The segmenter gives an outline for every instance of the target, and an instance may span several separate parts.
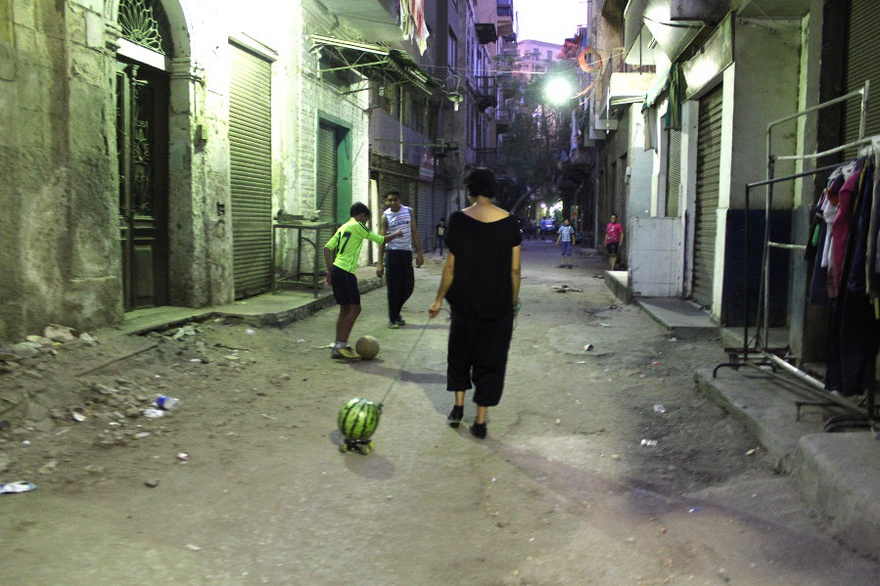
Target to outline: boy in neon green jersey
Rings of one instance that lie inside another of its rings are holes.
[[[326,283],[332,287],[335,299],[340,308],[336,324],[336,339],[330,358],[339,359],[359,359],[357,355],[348,344],[348,338],[361,309],[357,278],[355,274],[364,238],[381,245],[404,235],[401,230],[383,237],[366,227],[371,217],[370,209],[364,204],[359,202],[352,205],[350,211],[351,219],[341,226],[325,245],[324,250],[325,261],[328,268]]]

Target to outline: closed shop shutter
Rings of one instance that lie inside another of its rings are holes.
[[[723,100],[721,85],[700,100],[699,113],[695,219],[694,259],[693,272],[693,298],[702,305],[708,307],[712,304],[715,258],[715,245],[717,230],[717,212],[719,200],[719,184],[721,139],[722,129],[721,121]]]
[[[880,86],[880,59],[878,59],[878,45],[880,45],[880,13],[876,0],[851,0],[848,30],[846,69],[846,91],[850,92],[862,88],[866,79],[871,81],[870,93],[876,95]],[[844,142],[858,140],[860,117],[860,100],[851,99],[846,102]],[[880,135],[880,100],[873,98],[868,103],[865,136]],[[858,149],[854,149],[845,155],[854,158]]]
[[[419,235],[421,239],[423,252],[428,251],[432,246],[433,240],[432,236],[433,232],[433,228],[436,223],[433,216],[433,208],[432,204],[433,194],[433,183],[419,181],[417,186],[418,194],[416,209],[416,213]]]
[[[418,169],[397,163],[389,160],[376,157],[374,168],[379,171],[378,187],[381,206],[384,210],[384,195],[390,189],[397,189],[400,193],[402,203],[414,209],[416,213],[416,221],[422,230],[418,215],[419,195],[418,186]]]
[[[677,217],[679,212],[680,187],[681,177],[681,130],[671,129],[668,132],[668,146],[667,187],[666,191],[667,195],[665,213],[666,217]]]
[[[448,197],[444,182],[435,178],[435,182],[433,186],[434,195],[433,195],[434,217],[434,221],[431,230],[432,238],[431,242],[433,250],[436,244],[433,237],[434,232],[433,231],[435,226],[439,223],[440,219],[444,218],[448,220],[447,199]]]
[[[332,126],[320,123],[318,131],[317,156],[316,205],[319,212],[318,217],[320,222],[338,226],[338,188],[338,158],[337,154],[338,142],[336,129]],[[313,245],[320,248],[328,241],[335,231],[335,228],[317,230]],[[322,254],[319,250],[318,259],[318,274],[326,273],[327,268]],[[300,252],[301,258],[313,258],[314,250],[304,250]]]
[[[272,194],[271,127],[271,63],[235,46],[231,46],[231,72],[229,126],[230,160],[231,214],[233,241],[233,279],[236,298],[251,296],[269,290],[271,282]]]

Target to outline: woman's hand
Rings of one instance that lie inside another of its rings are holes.
[[[439,314],[442,307],[442,300],[435,300],[435,302],[430,306],[428,310],[429,318],[433,319]]]

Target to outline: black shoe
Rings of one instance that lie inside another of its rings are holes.
[[[485,439],[487,434],[487,428],[486,423],[478,423],[474,422],[470,428],[470,431],[473,436],[479,439]]]
[[[397,327],[405,327],[406,325],[406,323],[404,319],[402,318],[398,318],[395,323],[399,326]]]
[[[447,418],[449,425],[453,428],[458,428],[463,417],[463,406],[454,406],[449,414]]]

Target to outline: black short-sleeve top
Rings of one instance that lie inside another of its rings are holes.
[[[455,257],[453,282],[445,297],[454,310],[475,318],[494,319],[512,310],[513,292],[511,269],[513,248],[521,244],[522,238],[519,221],[513,214],[493,222],[483,222],[472,218],[461,211],[452,213],[447,227],[446,240],[448,249]]]

